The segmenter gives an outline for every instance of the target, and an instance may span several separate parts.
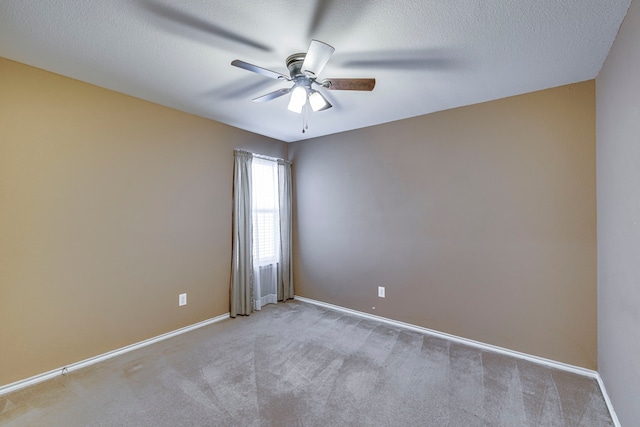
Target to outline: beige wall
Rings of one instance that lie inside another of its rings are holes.
[[[598,356],[600,372],[622,425],[627,426],[638,425],[640,418],[640,79],[639,75],[640,65],[640,2],[634,0],[630,8],[603,68],[597,78],[597,178],[598,216]]]
[[[595,188],[595,82],[590,81],[292,144],[288,154],[293,161],[296,205],[294,229],[294,271],[296,294],[587,368],[596,368],[596,211]],[[377,286],[386,286],[387,298],[377,298]]]
[[[0,386],[228,312],[233,149],[238,147],[271,155],[286,157],[286,144],[0,58]],[[178,293],[188,292],[188,306],[178,307]]]

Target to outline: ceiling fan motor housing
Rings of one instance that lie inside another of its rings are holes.
[[[311,84],[315,81],[315,77],[313,77],[313,73],[308,72],[312,75],[308,75],[301,70],[302,66],[306,57],[306,53],[298,53],[291,55],[287,58],[286,63],[288,69],[292,80],[296,86],[300,86],[304,87],[308,94],[311,90]]]
[[[307,53],[296,53],[288,57],[286,61],[286,65],[289,71],[291,78],[294,80],[296,76],[305,75],[301,70],[304,61]]]

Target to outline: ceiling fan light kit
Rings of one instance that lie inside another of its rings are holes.
[[[293,89],[291,95],[288,107],[289,110],[300,114],[307,100],[307,93],[306,88],[300,85],[296,85]]]
[[[308,96],[309,103],[311,107],[314,112],[326,110],[332,106],[324,97],[321,93],[315,90],[311,89],[311,90]]]
[[[311,86],[331,90],[344,90],[371,91],[375,86],[375,78],[364,78],[354,79],[346,78],[318,80],[318,77],[335,51],[333,47],[321,41],[312,40],[307,53],[297,53],[289,56],[286,60],[286,65],[289,72],[289,76],[239,60],[232,61],[231,65],[274,79],[283,80],[294,83],[293,87],[280,89],[253,99],[254,102],[265,102],[291,93],[287,110],[300,114],[309,110],[304,107],[308,106],[315,112],[326,110],[332,107],[328,100],[317,90]],[[303,125],[303,131],[307,125]]]

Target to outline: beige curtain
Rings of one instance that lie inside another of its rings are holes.
[[[278,160],[278,182],[279,204],[280,230],[280,267],[278,270],[278,300],[285,300],[294,298],[294,294],[291,250],[292,244],[292,199],[291,176],[291,163],[283,160]]]
[[[235,317],[239,315],[249,315],[253,310],[253,270],[252,227],[251,184],[252,176],[251,172],[252,154],[247,152],[236,150],[234,154],[233,222],[232,229],[232,265],[230,291],[230,316]]]

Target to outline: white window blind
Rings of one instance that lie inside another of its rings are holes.
[[[277,162],[265,159],[254,157],[252,161],[252,193],[253,215],[253,252],[254,260],[261,266],[277,262],[279,247],[278,187],[278,175]]]

